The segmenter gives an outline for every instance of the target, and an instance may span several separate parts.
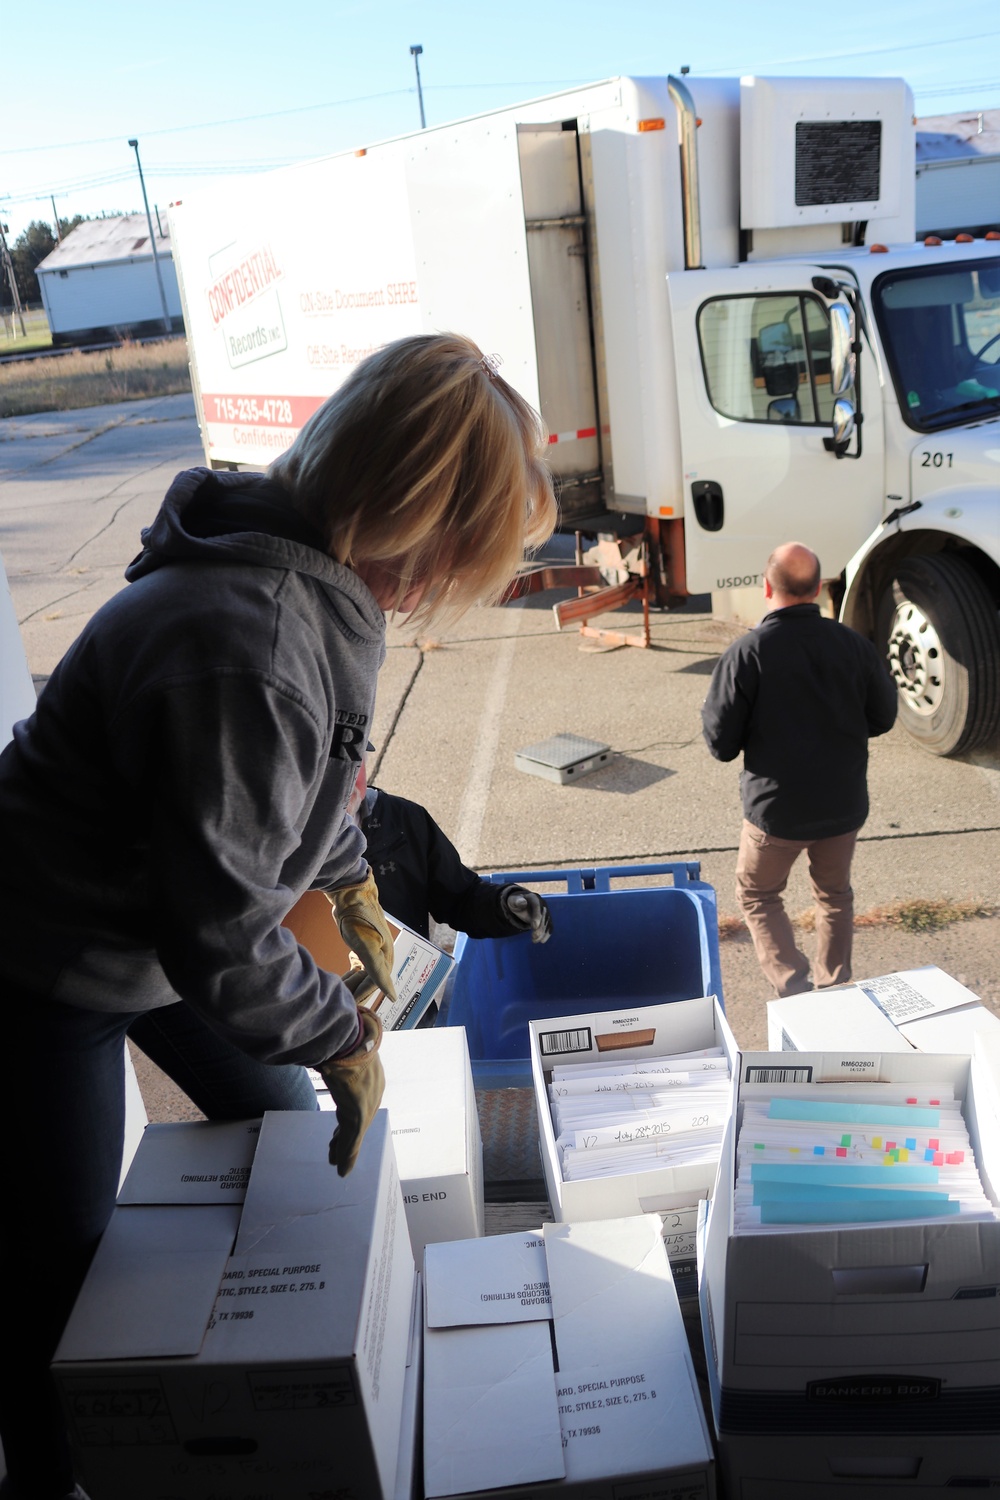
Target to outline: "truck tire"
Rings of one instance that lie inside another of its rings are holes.
[[[899,722],[909,735],[926,750],[940,756],[959,755],[996,736],[1000,728],[1000,614],[982,579],[963,558],[946,553],[903,559],[881,597],[877,636],[899,690]]]

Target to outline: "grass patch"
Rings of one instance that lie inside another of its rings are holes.
[[[961,921],[998,915],[1000,908],[996,903],[967,900],[959,901],[948,898],[920,898],[887,903],[855,916],[854,930],[896,926],[907,932],[916,934],[937,931]],[[742,917],[723,914],[718,921],[720,941],[738,941],[748,931]],[[815,908],[809,907],[792,918],[793,926],[800,932],[807,933],[816,930]]]
[[[76,409],[187,392],[191,390],[186,339],[180,338],[141,344],[127,341],[112,349],[92,352],[77,351],[41,359],[0,364],[0,418]]]
[[[11,309],[5,309],[0,321],[0,356],[4,355],[29,353],[52,347],[52,339],[44,309],[28,308],[23,313],[24,333],[21,332],[21,320]]]
[[[855,918],[855,928],[883,926],[897,926],[910,933],[917,933],[937,931],[958,922],[995,915],[998,909],[995,904],[969,900],[957,901],[946,898],[920,898],[912,900],[892,903],[876,908]]]

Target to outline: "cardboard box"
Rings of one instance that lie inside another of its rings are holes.
[[[737,1136],[745,1098],[787,1094],[789,1087],[821,1097],[826,1083],[863,1079],[904,1083],[951,1082],[960,1099],[985,1190],[995,1206],[999,1163],[984,1154],[977,1116],[977,1068],[969,1058],[910,1054],[743,1053],[736,1114],[730,1123],[699,1246],[700,1296],[713,1409],[718,1430],[725,1433],[831,1430],[849,1431],[860,1409],[880,1431],[1000,1433],[1000,1220],[797,1229],[762,1235],[733,1234]]]
[[[428,1247],[426,1254],[424,1481],[427,1498],[464,1495],[512,1500],[570,1496],[588,1500],[693,1500],[714,1495],[712,1450],[656,1214],[623,1220],[544,1225],[541,1234],[511,1235]]]
[[[679,1296],[693,1296],[697,1294],[695,1240],[698,1201],[709,1195],[715,1176],[715,1166],[683,1165],[567,1183],[562,1178],[547,1090],[554,1063],[581,1062],[607,1055],[623,1061],[643,1060],[721,1045],[729,1061],[734,1091],[738,1050],[719,1002],[712,996],[658,1005],[529,1022],[529,1043],[544,1172],[552,1214],[557,1221],[617,1218],[656,1211],[663,1216],[665,1242]],[[611,1037],[614,1045],[610,1053],[603,1051]]]
[[[217,1500],[300,1499],[305,1492],[333,1492],[347,1500],[387,1500],[396,1493],[415,1277],[387,1118],[383,1110],[367,1132],[354,1172],[341,1180],[326,1162],[330,1120],[319,1113],[279,1112],[265,1115],[243,1203],[129,1203],[116,1209],[58,1349],[53,1371],[63,1400],[81,1484],[104,1500]]]
[[[971,1055],[978,1033],[1000,1036],[1000,1020],[983,1006],[973,992],[935,965],[926,965],[832,989],[808,992],[768,1002],[768,1049],[828,1052],[848,1048],[872,1052],[905,1051],[911,1048],[922,1052]]]
[[[466,1036],[463,1028],[426,1029],[385,1034],[380,1050],[387,1083],[381,1106],[389,1111],[395,1153],[414,1256],[419,1265],[427,1243],[480,1236],[485,1233],[485,1220],[482,1139]],[[321,1109],[333,1110],[333,1102],[319,1075],[313,1074]]]
[[[420,1478],[422,1469],[421,1425],[422,1421],[423,1331],[424,1307],[422,1291],[422,1274],[418,1271],[416,1275],[404,1385],[398,1461],[393,1500],[423,1500]]]
[[[394,940],[394,978],[398,999],[392,1003],[381,990],[367,1003],[378,1015],[386,1030],[415,1028],[438,994],[453,965],[451,956],[386,913],[389,928]],[[312,891],[302,896],[282,923],[293,933],[300,945],[306,948],[320,967],[344,975],[351,967],[351,952],[341,937],[329,900],[322,892]]]
[[[203,1121],[151,1124],[146,1127],[117,1200],[119,1205],[243,1204],[261,1129],[261,1119],[240,1121],[215,1122]]]
[[[728,1500],[894,1500],[955,1500],[956,1492],[1000,1489],[1000,1436],[876,1433],[865,1431],[861,1433],[814,1434],[790,1433],[759,1435],[723,1436],[718,1439],[718,1461]]]

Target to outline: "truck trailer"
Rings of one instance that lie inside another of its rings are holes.
[[[759,587],[767,554],[792,537],[816,550],[839,617],[880,645],[899,688],[901,724],[929,752],[963,754],[1000,736],[1000,235],[915,242],[913,97],[902,79],[611,79],[256,177],[253,186],[172,205],[170,219],[206,463],[217,468],[265,467],[362,358],[395,337],[447,329],[470,335],[546,420],[562,528],[598,539],[594,554],[605,586],[565,611],[578,618],[634,597],[668,608],[695,594]]]

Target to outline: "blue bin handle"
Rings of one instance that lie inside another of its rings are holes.
[[[565,883],[569,894],[582,894],[589,891],[610,892],[612,879],[670,875],[675,886],[680,887],[700,885],[700,861],[673,861],[671,862],[547,871],[524,871],[504,873],[493,873],[483,877],[491,883],[500,885],[531,882]]]

